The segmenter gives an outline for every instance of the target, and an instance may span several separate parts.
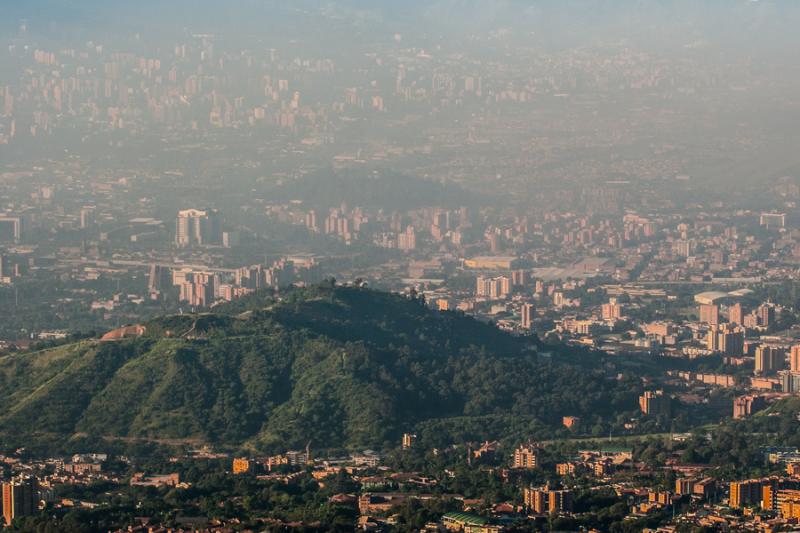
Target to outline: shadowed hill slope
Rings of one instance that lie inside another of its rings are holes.
[[[355,288],[322,286],[291,291],[278,302],[267,296],[254,296],[246,303],[252,310],[243,314],[239,303],[206,314],[163,317],[146,324],[146,333],[140,337],[109,342],[84,341],[47,350],[0,358],[0,395],[6,408],[0,416],[0,432],[22,435],[83,433],[94,436],[186,439],[276,450],[313,441],[316,447],[373,447],[395,442],[403,431],[419,430],[428,442],[446,442],[452,438],[551,433],[565,414],[585,416],[588,420],[632,408],[640,385],[609,379],[599,367],[540,359],[533,339],[514,337],[459,313],[431,311],[419,302],[396,295]]]

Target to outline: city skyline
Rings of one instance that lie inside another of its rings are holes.
[[[692,532],[793,530],[800,519],[800,86],[800,3],[787,0],[438,0],[426,1],[296,0],[169,1],[29,0],[0,6],[0,414],[0,476],[4,530],[37,532],[326,531],[513,533],[532,531]]]

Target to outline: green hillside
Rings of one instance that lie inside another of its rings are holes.
[[[110,342],[86,341],[37,352],[0,357],[0,395],[6,407],[0,417],[0,436],[87,434],[91,436],[184,439],[277,450],[313,442],[316,447],[377,447],[396,442],[403,431],[417,431],[425,442],[440,445],[456,439],[548,435],[556,431],[564,414],[579,415],[591,421],[635,408],[638,382],[609,379],[600,366],[566,357],[539,358],[533,340],[515,337],[458,313],[432,311],[416,300],[365,289],[323,286],[294,290],[277,302],[266,296],[252,297],[210,314],[172,316],[151,321],[143,337]]]

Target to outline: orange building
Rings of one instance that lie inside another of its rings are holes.
[[[574,475],[576,471],[576,467],[575,463],[569,462],[564,463],[557,463],[556,468],[557,474],[561,476]]]
[[[539,467],[539,448],[534,444],[530,443],[528,444],[519,446],[514,453],[513,468],[526,469],[534,469]]]
[[[698,481],[694,484],[693,493],[695,495],[705,499],[711,499],[716,492],[717,487],[715,479],[708,477],[710,478],[705,478]]]
[[[246,458],[233,458],[232,470],[233,474],[238,474],[245,473],[250,471],[251,465],[250,461]]]
[[[547,510],[546,492],[543,490],[526,487],[523,491],[523,500],[526,508],[537,514],[544,514]]]
[[[730,488],[729,505],[733,508],[738,508],[761,504],[763,496],[762,488],[763,486],[763,480],[757,479],[735,481],[730,483]]]
[[[790,370],[793,372],[800,372],[800,345],[796,345],[791,347],[790,356]]]
[[[762,481],[762,497],[761,508],[769,510],[779,511],[782,500],[781,494],[787,491],[798,491],[800,488],[800,481],[795,479],[771,477]]]
[[[800,490],[779,490],[777,496],[777,503],[780,516],[785,519],[800,519]]]
[[[10,525],[15,518],[33,515],[38,508],[38,483],[35,478],[17,478],[13,480],[2,484],[2,493],[3,515],[6,526]]]
[[[667,506],[672,504],[673,497],[670,492],[648,492],[648,501],[650,504],[654,504],[662,506]]]
[[[538,488],[526,487],[523,491],[523,498],[525,507],[537,514],[563,514],[572,512],[573,506],[572,492],[568,490],[552,490],[547,487]]]
[[[402,439],[402,449],[406,450],[413,448],[416,442],[417,438],[417,434],[404,433]]]
[[[611,474],[613,470],[613,465],[610,459],[605,459],[603,460],[599,460],[593,463],[592,464],[592,470],[594,475],[598,477],[603,477]]]
[[[679,496],[693,493],[695,483],[695,479],[691,478],[677,478],[675,486],[675,493]]]

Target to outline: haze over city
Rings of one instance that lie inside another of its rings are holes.
[[[793,531],[800,519],[800,3],[792,0],[676,0],[188,1],[0,0],[0,400],[1,529],[36,532],[331,531],[510,533],[532,531]]]

